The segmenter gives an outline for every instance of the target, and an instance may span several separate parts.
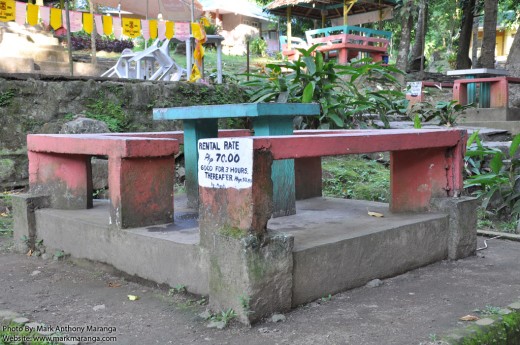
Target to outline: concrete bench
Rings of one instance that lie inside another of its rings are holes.
[[[509,84],[520,84],[520,78],[503,76],[499,76],[497,77],[476,78],[470,79],[461,79],[455,80],[453,88],[453,99],[464,105],[468,104],[472,97],[469,88],[477,83],[480,83],[479,107],[482,108],[507,108],[509,100]]]
[[[292,136],[266,137],[253,137],[253,162],[252,193],[249,201],[243,199],[243,191],[232,189],[225,189],[226,197],[220,197],[218,201],[212,199],[214,194],[206,188],[201,187],[201,201],[205,206],[226,200],[241,200],[241,203],[253,205],[252,214],[263,219],[253,222],[261,228],[255,228],[255,232],[260,231],[272,214],[266,212],[265,197],[257,194],[272,190],[271,179],[263,175],[270,174],[271,160],[299,159],[301,163],[300,170],[306,172],[307,179],[302,179],[302,186],[314,191],[321,190],[321,163],[317,164],[323,156],[343,155],[391,151],[391,191],[390,211],[395,212],[415,212],[428,210],[432,198],[454,196],[461,192],[463,187],[462,173],[466,139],[466,132],[462,130],[375,130],[341,131],[337,134],[322,134],[306,135],[302,133]],[[239,226],[243,214],[233,214],[233,208],[228,208],[230,226]],[[285,195],[289,191],[278,191]]]
[[[374,62],[383,61],[388,52],[388,48],[391,37],[391,33],[387,31],[377,30],[353,26],[345,26],[340,26],[330,27],[306,31],[306,37],[309,45],[320,44],[317,50],[328,54],[337,52],[339,64],[347,64],[350,60],[359,56],[359,53],[365,53],[372,58]]]
[[[175,162],[174,155],[179,151],[179,144],[177,140],[165,138],[156,138],[87,134],[79,135],[28,135],[27,139],[29,163],[29,180],[31,193],[50,195],[51,207],[62,209],[84,209],[93,207],[91,168],[91,156],[107,156],[109,169],[110,207],[110,223],[118,228],[129,228],[171,222],[173,218],[173,191]]]
[[[439,82],[429,81],[418,81],[416,82],[408,82],[407,85],[406,98],[409,102],[410,106],[416,103],[425,101],[425,96],[424,92],[425,88],[437,88],[442,90],[442,88],[452,88],[454,84],[452,83]]]
[[[251,117],[253,121],[253,127],[255,135],[289,135],[293,133],[293,116],[304,116],[319,115],[320,109],[319,104],[281,103],[250,103],[246,104],[237,104],[215,105],[168,108],[157,108],[153,110],[153,120],[183,120],[185,137],[184,153],[185,151],[186,189],[188,197],[188,206],[197,208],[199,204],[198,170],[197,165],[198,157],[197,144],[199,139],[217,137],[218,125],[218,118],[228,118]],[[272,170],[274,184],[274,216],[281,216],[294,214],[295,191],[294,164],[293,160],[286,160],[275,163]],[[285,186],[292,186],[286,189]]]

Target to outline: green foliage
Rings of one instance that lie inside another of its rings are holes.
[[[392,74],[403,73],[391,66],[385,66],[380,63],[372,63],[371,59],[358,60],[355,64],[345,65],[340,65],[333,61],[325,61],[322,54],[315,53],[316,45],[308,49],[298,49],[301,54],[298,60],[293,62],[287,61],[279,63],[267,64],[265,69],[257,74],[251,74],[255,79],[241,84],[248,87],[248,93],[251,102],[268,102],[307,103],[314,102],[320,105],[321,113],[318,118],[307,118],[298,120],[299,128],[350,128],[360,126],[366,126],[362,117],[365,114],[378,114],[387,128],[388,126],[388,115],[394,113],[404,113],[406,106],[403,92],[391,90],[390,86],[397,86],[398,82]],[[365,84],[367,80],[387,87],[382,90],[359,86]]]
[[[223,325],[228,325],[231,321],[237,317],[237,315],[235,311],[231,308],[228,309],[220,312],[211,316],[211,320],[213,321],[222,322],[225,324]]]
[[[520,160],[514,157],[520,145],[520,135],[515,136],[510,146],[508,154],[498,149],[484,147],[478,137],[478,132],[474,132],[470,137],[467,144],[467,149],[465,157],[465,171],[469,175],[465,181],[465,188],[473,190],[472,194],[478,197],[482,200],[482,208],[493,213],[498,219],[510,219],[517,221],[520,215],[520,176],[518,172]],[[489,166],[484,165],[485,161],[489,161]],[[503,163],[507,160],[508,164]]]
[[[260,56],[265,57],[267,54],[267,42],[263,39],[260,37],[256,37],[250,41],[250,48],[252,53]]]
[[[2,192],[0,195],[0,236],[5,235],[12,236],[13,232],[13,218],[11,210],[12,210],[12,199],[11,195],[6,192]]]
[[[12,99],[13,99],[15,95],[15,91],[11,89],[1,92],[0,93],[0,107],[6,107],[10,105],[11,105]]]
[[[358,156],[349,156],[345,157],[330,157],[323,160],[323,192],[325,196],[338,197],[350,199],[369,200],[373,201],[388,202],[389,198],[389,170],[383,165],[375,161],[362,158]]]
[[[88,110],[86,112],[86,116],[90,118],[105,122],[110,130],[110,131],[115,132],[121,132],[125,130],[128,125],[128,120],[125,113],[122,108],[121,103],[117,103],[109,100],[100,95],[98,99],[94,100],[86,106]]]
[[[185,285],[181,284],[177,284],[172,288],[170,288],[168,292],[168,296],[172,296],[178,294],[183,294],[187,292],[187,289]]]
[[[452,127],[457,125],[458,119],[466,109],[476,106],[474,104],[462,105],[453,100],[451,101],[439,101],[434,107],[431,103],[425,102],[421,102],[413,104],[408,111],[408,116],[413,119],[415,128],[421,128],[416,126],[417,123],[422,122],[434,121],[443,126]]]

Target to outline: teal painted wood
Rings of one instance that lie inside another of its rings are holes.
[[[482,108],[490,108],[491,102],[490,103],[491,91],[491,83],[480,83],[479,98],[479,107]]]
[[[314,103],[247,103],[243,104],[234,104],[212,105],[166,108],[155,108],[153,111],[153,120],[176,120],[199,119],[230,118],[235,117],[249,117],[276,116],[297,116],[320,115],[320,108],[318,104]]]
[[[194,208],[198,208],[199,200],[198,169],[198,152],[197,145],[199,139],[210,138],[216,138],[218,135],[218,119],[202,119],[200,120],[184,120],[184,151],[185,169],[186,177],[185,182],[186,188],[186,192],[188,199],[188,207]]]
[[[292,215],[296,213],[295,202],[295,180],[294,159],[278,160],[273,162],[272,169],[272,173],[271,177],[273,182],[273,217],[278,217]],[[253,122],[255,136],[269,136],[292,135],[293,131],[293,121],[292,117],[263,116],[263,117],[255,118]]]
[[[361,36],[382,38],[390,40],[392,35],[392,33],[388,31],[378,30],[354,26],[342,26],[338,26],[323,28],[319,29],[309,30],[305,32],[308,43],[313,37],[318,36],[328,36],[341,33],[357,35]]]
[[[475,103],[476,101],[476,84],[474,83],[471,83],[467,84],[467,100],[468,104]],[[469,75],[465,78],[470,79],[475,79],[475,76],[471,75]]]

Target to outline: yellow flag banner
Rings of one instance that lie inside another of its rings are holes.
[[[108,36],[108,35],[112,34],[113,29],[113,25],[112,16],[103,16],[103,33]]]
[[[206,39],[206,36],[205,31],[204,31],[202,26],[198,23],[191,23],[192,33],[194,38],[199,41],[203,41],[201,42],[204,43]]]
[[[197,66],[197,64],[193,64],[193,65],[191,73],[189,80],[189,82],[195,82],[200,79],[202,77],[199,69]]]
[[[62,27],[62,13],[61,9],[55,8],[51,8],[50,11],[50,24],[53,29],[56,30]]]
[[[127,18],[122,18],[122,20],[123,34],[131,38],[135,38],[140,36],[140,30],[141,32],[140,25],[140,21],[139,19]]]
[[[149,20],[149,32],[150,38],[155,39],[157,38],[158,32],[158,24],[157,20]]]
[[[27,5],[27,23],[32,26],[34,26],[38,24],[38,17],[39,11],[39,7],[40,6],[29,3]]]
[[[166,27],[165,35],[167,39],[172,39],[174,35],[174,23],[170,21],[166,21],[165,25]]]
[[[86,33],[91,34],[93,30],[93,15],[89,13],[83,13],[83,29]]]
[[[202,64],[202,60],[204,56],[204,47],[203,47],[201,42],[199,41],[197,41],[194,51],[194,58],[199,66],[203,65]]]
[[[13,0],[0,0],[0,21],[4,22],[13,21],[15,20],[15,1]]]

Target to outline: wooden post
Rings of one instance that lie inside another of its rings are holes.
[[[291,18],[291,8],[289,5],[287,8],[287,50],[291,50],[292,33]]]

